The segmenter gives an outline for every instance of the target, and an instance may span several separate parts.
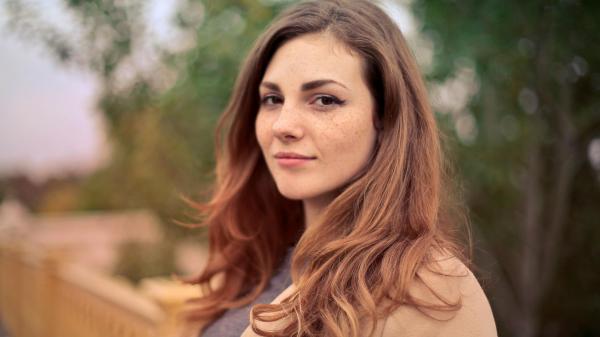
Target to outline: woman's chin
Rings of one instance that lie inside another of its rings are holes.
[[[306,199],[303,194],[299,193],[285,193],[280,191],[281,195],[285,198],[291,200],[302,200]]]
[[[282,187],[278,186],[278,189],[281,195],[287,199],[294,200],[303,200],[311,198],[312,194],[305,190],[301,189],[286,187]]]

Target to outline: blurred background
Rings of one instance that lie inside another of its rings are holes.
[[[201,270],[206,251],[204,231],[181,227],[178,222],[192,224],[200,221],[183,199],[203,200],[213,176],[213,128],[226,103],[243,56],[270,20],[292,0],[3,0],[0,7],[0,336],[171,336],[177,323],[174,312],[186,297],[197,296],[199,290],[183,287],[169,275],[193,275]],[[430,97],[470,213],[476,271],[490,299],[501,336],[600,336],[600,132],[600,2],[580,0],[385,0],[381,4],[402,29],[428,82]]]

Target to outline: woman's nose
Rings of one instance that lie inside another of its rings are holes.
[[[302,138],[304,133],[300,116],[299,115],[300,112],[298,108],[292,107],[290,103],[282,105],[277,118],[272,125],[273,135],[283,142],[288,142],[298,140]]]

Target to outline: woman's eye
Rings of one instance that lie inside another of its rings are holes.
[[[316,98],[315,103],[320,106],[325,107],[327,107],[333,105],[341,105],[345,102],[341,100],[334,96],[325,95],[321,95]]]
[[[273,105],[282,103],[282,99],[280,97],[273,95],[266,95],[268,96],[264,96],[261,100],[261,104],[266,105]]]

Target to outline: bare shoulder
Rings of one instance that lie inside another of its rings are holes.
[[[420,309],[405,305],[398,308],[380,324],[381,331],[380,336],[398,336],[415,337],[419,336],[470,337],[497,337],[495,324],[490,305],[479,283],[471,271],[457,258],[442,254],[435,254],[432,261],[418,270],[416,279],[409,289],[409,293],[415,300],[425,305]]]

